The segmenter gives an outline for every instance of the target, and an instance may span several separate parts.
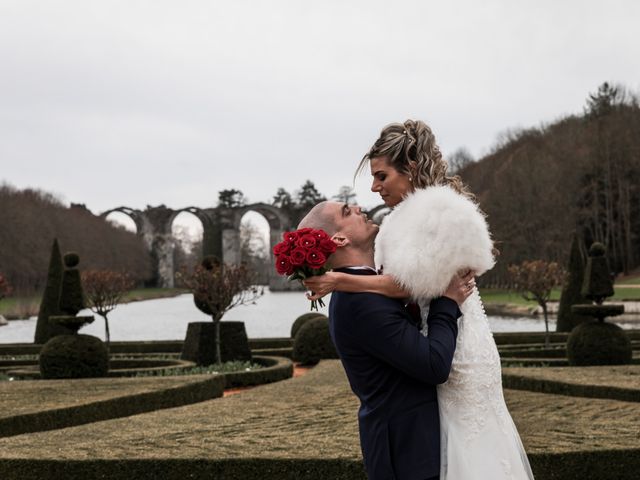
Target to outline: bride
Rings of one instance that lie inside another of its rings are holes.
[[[455,274],[470,269],[480,275],[494,266],[493,246],[486,222],[473,197],[458,177],[446,177],[447,168],[431,130],[424,122],[409,120],[388,125],[360,163],[358,173],[369,164],[373,178],[372,191],[379,193],[386,206],[394,209],[383,221],[376,239],[375,263],[383,275],[373,276],[358,276],[335,272],[307,279],[304,284],[316,294],[310,299],[317,299],[334,290],[353,292],[367,291],[397,298],[411,297],[420,305],[423,322],[422,333],[426,335],[426,320],[430,299],[441,295]],[[441,480],[500,479],[533,479],[527,456],[504,400],[502,388],[500,359],[477,288],[462,306],[457,345],[448,382],[437,386],[441,431]]]

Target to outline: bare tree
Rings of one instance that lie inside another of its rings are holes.
[[[259,297],[263,295],[264,290],[255,285],[253,273],[244,264],[238,265],[227,265],[222,263],[214,257],[207,257],[192,272],[184,269],[177,274],[180,281],[193,293],[196,304],[202,311],[210,315],[215,325],[215,356],[217,364],[221,362],[220,321],[226,312],[240,305],[254,304]]]
[[[553,288],[562,284],[565,278],[566,274],[563,268],[555,262],[547,262],[543,260],[535,260],[531,261],[525,261],[518,265],[511,265],[508,269],[513,282],[513,287],[516,291],[520,292],[523,298],[528,301],[535,301],[542,307],[545,321],[545,347],[549,347],[550,343],[549,338],[548,313],[547,305]]]
[[[341,186],[337,194],[332,197],[333,200],[343,203],[352,204],[356,204],[356,194],[351,186]]]
[[[110,333],[107,315],[121,303],[124,296],[133,286],[133,282],[130,279],[127,274],[108,270],[88,270],[81,273],[82,282],[87,306],[95,313],[99,315],[104,319],[105,325],[105,335],[107,350],[109,350],[110,344]]]
[[[447,160],[449,173],[458,173],[467,166],[475,162],[475,160],[471,153],[465,148],[461,147],[455,151],[449,156]]]

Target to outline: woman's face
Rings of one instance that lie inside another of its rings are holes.
[[[374,192],[379,193],[386,206],[393,207],[400,203],[404,197],[413,191],[413,186],[408,175],[397,171],[393,166],[388,163],[387,157],[375,157],[370,160],[371,172],[373,179],[371,190]]]

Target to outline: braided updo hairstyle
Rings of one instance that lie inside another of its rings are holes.
[[[428,125],[419,120],[407,120],[403,123],[393,123],[386,126],[382,131],[379,137],[369,151],[362,159],[356,171],[356,176],[365,169],[369,160],[379,157],[386,157],[389,164],[398,171],[411,177],[414,190],[431,186],[446,185],[475,202],[475,197],[466,187],[459,176],[447,176],[447,164],[443,158],[432,131]],[[415,172],[410,169],[410,162],[416,162]]]

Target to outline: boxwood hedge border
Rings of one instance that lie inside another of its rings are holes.
[[[0,437],[4,437],[63,428],[133,415],[168,408],[186,405],[221,397],[225,388],[251,386],[275,382],[293,377],[293,363],[288,358],[255,356],[254,361],[266,367],[262,369],[202,376],[202,380],[171,388],[161,388],[155,391],[129,395],[74,406],[64,407],[26,414],[0,418]]]
[[[184,385],[167,389],[163,388],[149,392],[122,396],[83,404],[0,418],[0,437],[6,437],[29,433],[59,429],[143,413],[195,403],[223,396],[225,380],[223,375],[212,375],[207,378]]]
[[[630,402],[640,402],[640,390],[620,387],[571,383],[554,380],[542,379],[506,373],[503,372],[502,379],[504,388],[570,396],[592,398],[609,399]]]
[[[153,480],[160,478],[167,480],[200,479],[241,480],[256,478],[263,480],[315,480],[319,478],[329,478],[333,480],[367,480],[360,459],[280,459],[258,458],[234,459],[169,459],[64,460],[0,459],[0,477],[4,480],[40,480],[44,478],[129,480],[133,478],[140,480]],[[529,457],[536,480],[629,480],[636,479],[640,466],[640,449],[622,449],[618,450],[583,451],[562,453],[533,453]]]

